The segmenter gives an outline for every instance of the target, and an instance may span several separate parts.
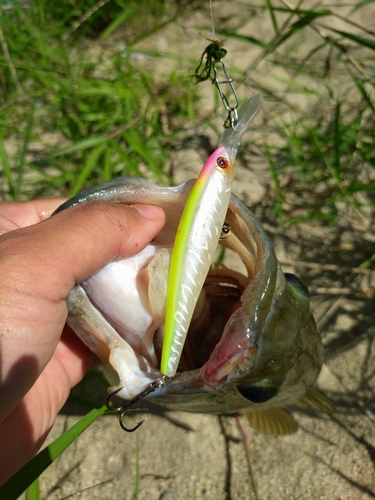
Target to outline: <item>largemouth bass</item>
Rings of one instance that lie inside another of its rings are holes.
[[[242,260],[244,272],[234,271],[223,265],[211,266],[193,316],[177,373],[169,383],[150,395],[155,402],[186,411],[212,413],[246,411],[251,425],[261,432],[283,434],[294,432],[298,425],[283,408],[299,401],[330,411],[333,407],[326,400],[310,390],[320,371],[323,360],[322,342],[310,310],[307,288],[296,276],[283,273],[267,235],[249,209],[232,194],[225,220],[231,232],[220,244],[232,250]],[[76,286],[67,298],[69,313],[68,322],[85,343],[118,375],[117,385],[110,388],[111,392],[121,388],[119,395],[125,399],[132,399],[150,383],[161,378],[160,363],[170,255],[180,218],[194,180],[175,187],[161,187],[141,178],[123,177],[86,190],[62,205],[57,211],[93,200],[130,204],[153,204],[161,206],[166,213],[166,225],[150,245],[137,255],[108,265],[89,280]]]

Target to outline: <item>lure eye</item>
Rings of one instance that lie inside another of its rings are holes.
[[[229,161],[224,157],[221,156],[217,158],[217,166],[218,166],[223,169],[227,168],[229,165]]]

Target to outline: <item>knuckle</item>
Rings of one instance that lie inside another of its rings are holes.
[[[81,204],[82,209],[81,214],[83,223],[87,225],[87,219],[89,219],[91,224],[102,231],[107,232],[119,231],[122,232],[126,230],[129,231],[132,225],[130,215],[134,213],[129,206],[100,201],[93,201],[82,205]]]

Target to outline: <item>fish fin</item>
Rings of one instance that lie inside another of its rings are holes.
[[[268,408],[270,409],[255,411],[245,411],[244,413],[251,427],[257,431],[263,434],[286,435],[295,433],[298,429],[298,425],[294,418],[283,408]]]
[[[298,400],[297,404],[308,408],[312,408],[330,413],[336,412],[338,410],[333,403],[325,396],[311,389],[310,388],[305,395]]]

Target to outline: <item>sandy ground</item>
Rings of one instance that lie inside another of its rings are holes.
[[[305,281],[312,291],[312,307],[321,331],[326,353],[326,360],[317,385],[336,405],[338,412],[332,415],[299,409],[291,410],[299,424],[298,433],[285,437],[262,436],[254,432],[243,422],[250,439],[251,464],[262,500],[295,500],[300,499],[354,500],[375,498],[375,397],[375,351],[370,333],[373,328],[374,275],[369,272],[355,277],[355,285],[360,293],[340,293],[349,283],[350,268],[362,261],[367,249],[375,246],[373,232],[357,228],[343,217],[335,228],[322,227],[316,222],[281,231],[268,217],[269,209],[267,204],[272,184],[267,166],[252,148],[244,158],[247,164],[238,165],[233,192],[250,206],[271,236],[278,257],[286,271],[293,271]],[[168,411],[160,407],[152,406],[146,423],[132,435],[122,431],[115,416],[102,417],[41,476],[42,499],[62,500],[66,498],[97,499],[134,499],[138,456],[139,462],[139,498],[147,500],[180,500],[203,499],[227,500],[255,499],[244,446],[234,417],[221,417]],[[176,167],[176,181],[181,182],[197,174],[205,157],[205,148],[188,142],[175,157],[176,166],[185,165],[188,154],[190,169]],[[62,411],[50,436],[49,442],[78,420],[83,410],[69,404]],[[77,389],[74,394],[94,398],[101,407],[105,398],[105,387],[93,383]],[[191,37],[191,32],[178,25],[168,36]],[[369,8],[360,20],[370,25],[374,19],[374,11]],[[262,19],[252,25],[254,36],[262,31]],[[159,34],[154,43],[161,46],[169,40]],[[351,249],[349,253],[334,251],[345,243]],[[240,48],[235,45],[231,53],[241,56]],[[189,26],[194,25],[194,19],[189,19]],[[241,98],[247,90],[241,88]],[[266,103],[266,111],[273,104]]]
[[[321,294],[312,296],[312,306],[321,329],[326,352],[326,361],[318,381],[318,386],[337,406],[338,412],[332,415],[295,408],[292,412],[299,424],[298,433],[285,437],[259,435],[249,427],[243,418],[243,424],[250,439],[251,463],[261,499],[300,499],[375,499],[375,483],[374,380],[375,352],[370,335],[373,302],[339,295]],[[65,498],[104,499],[134,499],[137,453],[139,457],[139,498],[148,500],[231,499],[255,499],[244,447],[235,418],[174,412],[146,403],[149,408],[147,422],[132,435],[121,431],[116,416],[107,416],[96,422],[41,478],[42,498],[61,500]],[[297,231],[271,235],[280,261],[292,255],[305,261],[327,263],[321,244],[322,233],[308,224],[310,232],[305,239],[305,246],[316,258],[303,254]],[[319,269],[305,269],[286,265],[284,270],[297,272],[311,287],[341,285]],[[68,404],[63,410],[51,435],[55,437],[78,420],[76,407]],[[93,383],[74,390],[75,395],[96,400],[99,407],[106,395],[103,386]],[[138,411],[127,425],[131,426],[142,417]],[[326,234],[327,240],[325,251],[329,253],[330,237]],[[312,244],[319,244],[319,252]],[[82,406],[78,410],[82,415]]]

